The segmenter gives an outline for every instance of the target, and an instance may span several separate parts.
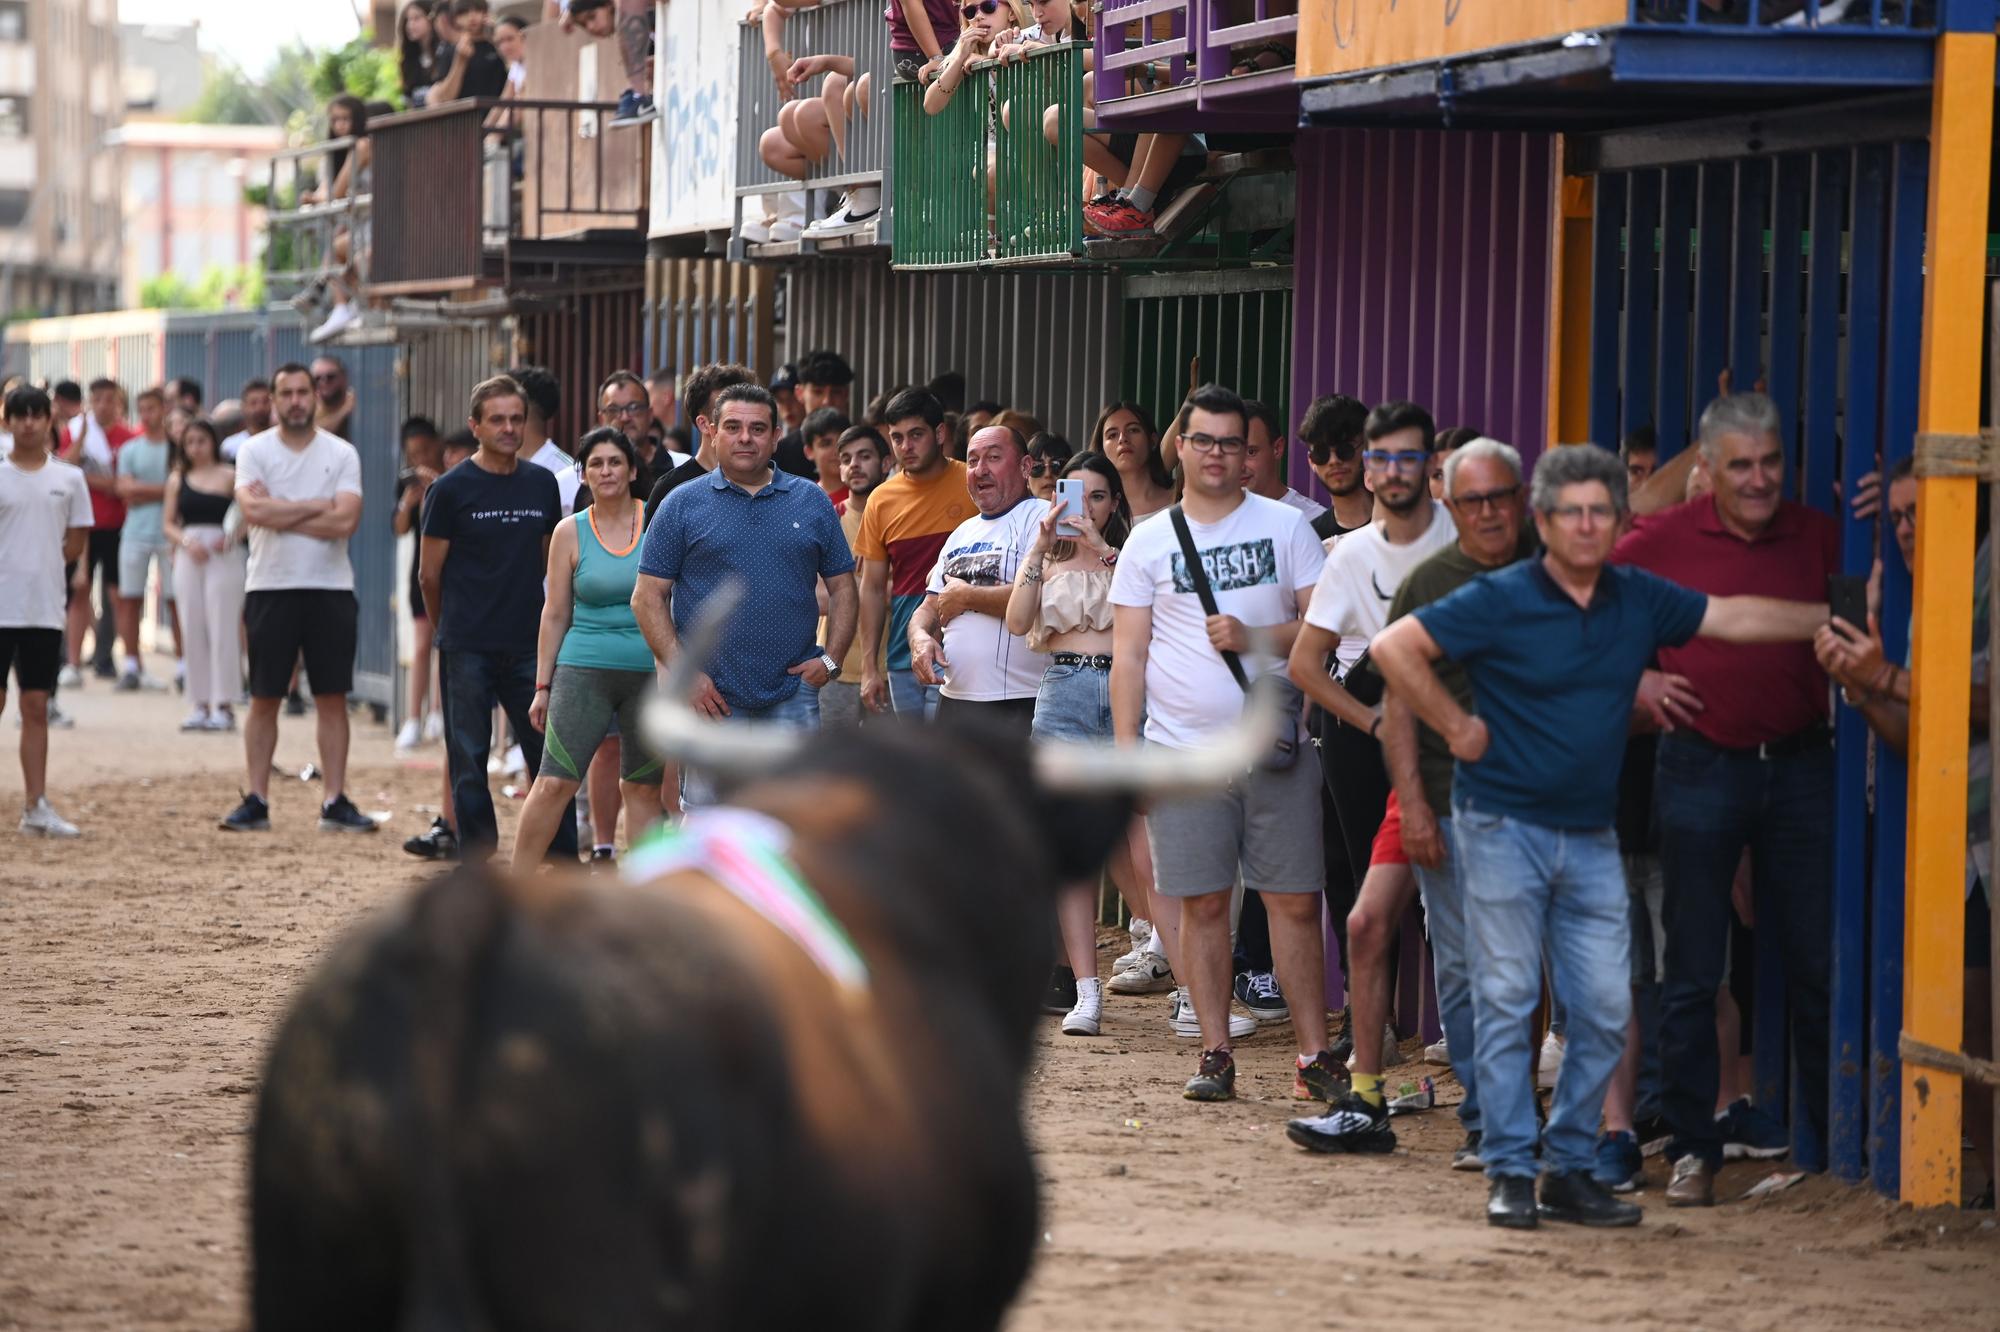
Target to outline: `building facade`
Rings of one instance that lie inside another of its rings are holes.
[[[249,202],[244,186],[263,178],[271,155],[283,147],[284,133],[279,127],[190,124],[155,120],[133,120],[113,136],[121,151],[124,239],[120,277],[123,301],[130,306],[142,305],[141,291],[150,280],[169,273],[194,286],[216,267],[233,274],[258,263],[263,241],[264,209]]]

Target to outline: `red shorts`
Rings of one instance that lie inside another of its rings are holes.
[[[1389,864],[1408,865],[1410,861],[1402,843],[1400,808],[1396,793],[1392,790],[1389,796],[1383,821],[1372,843],[1369,866]]]

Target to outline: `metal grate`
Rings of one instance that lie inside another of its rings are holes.
[[[816,186],[837,187],[878,182],[891,160],[891,116],[887,101],[894,70],[878,4],[865,0],[831,0],[821,5],[788,11],[784,37],[785,49],[795,56],[842,55],[854,61],[855,108],[848,120],[845,152],[836,147],[810,169],[803,182],[775,173],[758,152],[761,135],[777,126],[784,100],[764,54],[762,29],[757,25],[743,24],[739,52],[736,193],[740,196]],[[824,88],[823,80],[808,85],[813,94]]]
[[[1710,32],[1733,31],[1751,35],[1774,30],[1821,29],[1871,32],[1894,31],[1935,31],[1938,18],[1937,0],[1743,0],[1717,10],[1699,0],[1631,0],[1630,21],[1655,26],[1664,24]]]
[[[994,93],[1001,114],[993,122],[994,254],[1002,261],[1080,255],[1083,235],[1082,81],[1090,45],[1062,43],[1033,50],[1025,59],[1000,65],[993,75]],[[1057,118],[1056,144],[1048,144],[1043,117],[1052,109]]]
[[[927,114],[922,103],[922,91],[915,82],[898,82],[894,87],[895,148],[893,256],[899,267],[953,267],[973,265],[990,257],[991,231],[988,213],[987,124],[990,90],[986,75],[974,69],[939,114]]]
[[[1190,363],[1199,360],[1199,380],[1218,383],[1275,408],[1284,420],[1296,419],[1291,409],[1293,318],[1293,271],[1287,267],[1220,274],[1162,274],[1127,279],[1124,324],[1125,359],[1124,396],[1145,406],[1161,430],[1178,411],[1190,386]]]

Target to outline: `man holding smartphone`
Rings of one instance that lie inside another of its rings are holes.
[[[1751,858],[1758,923],[1782,940],[1788,1012],[1800,1094],[1796,1099],[1824,1140],[1827,1114],[1831,869],[1834,769],[1828,683],[1807,642],[1734,643],[1698,638],[1660,651],[1660,667],[1687,678],[1704,704],[1689,725],[1661,737],[1655,791],[1665,884],[1666,973],[1660,1029],[1664,1113],[1673,1134],[1666,1152],[1675,1165],[1666,1200],[1672,1206],[1710,1206],[1724,1150],[1780,1153],[1786,1136],[1745,1098],[1718,1108],[1719,1063],[1714,1017],[1716,992],[1725,979],[1733,876],[1746,848]],[[1611,557],[1712,596],[1754,595],[1817,603],[1828,597],[1828,576],[1839,571],[1839,529],[1831,517],[1783,498],[1785,447],[1777,408],[1767,396],[1753,393],[1718,397],[1700,417],[1699,444],[1713,492],[1635,521]],[[1783,1032],[1760,1032],[1760,1039],[1783,1041]]]

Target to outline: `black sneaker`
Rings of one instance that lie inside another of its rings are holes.
[[[1480,1130],[1470,1130],[1463,1143],[1454,1151],[1450,1166],[1451,1170],[1471,1172],[1483,1171],[1484,1163],[1480,1153],[1482,1134]]]
[[[1643,1213],[1639,1206],[1616,1198],[1585,1169],[1560,1173],[1552,1171],[1544,1175],[1541,1186],[1539,1213],[1547,1219],[1593,1227],[1628,1227],[1640,1224]]]
[[[228,831],[266,831],[270,828],[268,803],[254,793],[245,793],[237,807],[219,822],[219,828]]]
[[[359,811],[343,793],[322,805],[318,827],[325,831],[358,832],[372,833],[378,831],[378,824]]]
[[[402,848],[406,853],[423,859],[451,861],[459,858],[459,844],[455,833],[442,817],[437,817],[426,832],[406,839]]]
[[[1067,1015],[1077,1002],[1077,987],[1075,975],[1068,965],[1058,965],[1052,969],[1048,986],[1042,1004],[1042,1012],[1060,1016]]]
[[[1536,1229],[1539,1223],[1539,1213],[1535,1198],[1534,1179],[1525,1177],[1501,1176],[1490,1183],[1487,1217],[1490,1226],[1517,1229]]]
[[[616,854],[612,848],[593,848],[589,863],[589,873],[616,873]]]
[[[657,118],[658,114],[652,96],[638,94],[628,89],[621,95],[614,118],[607,125],[611,128],[621,128],[646,123]]]
[[[1350,1089],[1330,1101],[1326,1116],[1290,1120],[1286,1134],[1295,1143],[1316,1152],[1354,1154],[1387,1153],[1394,1150],[1396,1143],[1386,1104],[1375,1105]]]
[[[1231,1053],[1226,1050],[1209,1050],[1202,1053],[1196,1075],[1185,1084],[1184,1099],[1203,1102],[1217,1102],[1233,1100],[1235,1067]]]
[[[1290,1016],[1289,1007],[1272,972],[1251,970],[1239,973],[1234,980],[1234,993],[1251,1017],[1261,1024],[1287,1022]]]

